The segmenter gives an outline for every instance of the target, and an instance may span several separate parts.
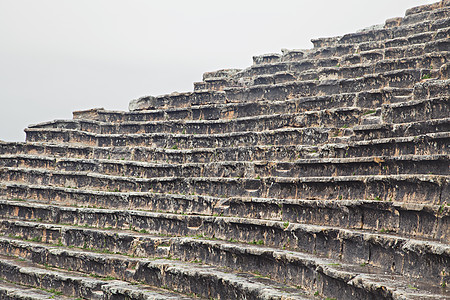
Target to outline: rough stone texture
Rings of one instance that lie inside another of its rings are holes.
[[[0,142],[0,299],[85,298],[92,299],[450,299],[450,186],[450,104],[449,74],[450,56],[450,2],[446,0],[409,9],[404,17],[389,19],[385,23],[340,36],[313,40],[313,49],[290,50],[254,56],[252,65],[242,70],[224,69],[205,73],[192,92],[143,97],[130,102],[128,111],[111,111],[101,108],[73,112],[73,120],[57,120],[31,125],[26,129],[26,143]]]

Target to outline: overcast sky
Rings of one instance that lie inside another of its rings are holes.
[[[388,18],[402,16],[407,8],[437,1],[417,0],[317,0],[313,1],[297,0],[238,0],[217,1],[211,0],[167,0],[163,1],[141,0],[0,0],[0,139],[10,141],[24,141],[23,129],[30,124],[56,119],[72,118],[71,111],[97,107],[126,110],[130,100],[146,95],[155,95],[193,90],[193,82],[201,80],[203,72],[226,68],[244,68],[251,65],[253,55],[280,51],[281,48],[303,49],[312,47],[311,38],[340,35],[383,22]]]

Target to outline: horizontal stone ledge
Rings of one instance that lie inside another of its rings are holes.
[[[402,44],[394,47],[371,50],[367,50],[349,54],[339,57],[334,56],[321,58],[308,59],[304,59],[299,62],[288,62],[253,66],[238,74],[239,79],[235,78],[231,78],[212,83],[208,82],[195,83],[195,89],[201,89],[223,90],[226,88],[235,88],[266,84],[277,84],[294,81],[317,80],[356,78],[366,75],[387,72],[399,69],[431,68],[437,71],[448,59],[448,51],[442,50],[440,45],[445,42],[445,37],[443,38],[435,33],[421,33],[420,36],[411,37],[404,40]],[[406,53],[412,43],[417,47],[422,44],[422,47],[411,53]],[[417,41],[410,41],[414,38]]]
[[[246,146],[250,144],[255,145],[291,145],[296,144],[311,145],[315,145],[323,143],[327,141],[332,128],[325,128],[312,127],[308,128],[286,128],[262,131],[258,132],[236,132],[221,134],[180,134],[160,133],[126,134],[98,134],[68,129],[38,128],[26,129],[27,140],[32,142],[43,141],[57,143],[72,143],[84,145],[93,145],[101,147],[116,146],[147,146],[165,148],[203,148],[226,147],[233,147]]]
[[[450,6],[450,3],[447,1],[439,1],[439,2],[417,6],[407,9],[405,13],[405,16],[407,16],[424,12],[428,12],[442,7]]]
[[[413,90],[409,88],[391,88],[387,87],[385,88],[353,93],[347,93],[310,97],[305,97],[290,99],[284,99],[281,101],[270,101],[264,100],[255,102],[239,103],[217,104],[160,110],[150,110],[135,112],[115,111],[99,110],[97,117],[88,119],[114,123],[131,122],[140,122],[171,120],[212,120],[254,117],[260,115],[264,115],[294,113],[298,113],[312,111],[329,110],[331,111],[353,107],[372,109],[381,105],[395,100],[395,96],[411,95]],[[81,118],[73,116],[76,120]]]
[[[447,205],[422,205],[392,202],[370,201],[320,201],[252,198],[209,199],[205,197],[193,199],[188,197],[174,196],[151,198],[147,195],[130,195],[126,198],[130,203],[121,203],[117,200],[121,195],[115,195],[108,198],[113,209],[98,209],[58,206],[58,201],[64,201],[68,204],[86,204],[90,207],[101,206],[106,194],[99,194],[95,201],[87,201],[81,197],[61,198],[61,193],[49,204],[4,200],[0,202],[4,218],[39,219],[49,222],[76,224],[127,229],[134,227],[140,230],[145,229],[154,232],[175,235],[190,235],[205,234],[210,237],[219,237],[219,232],[225,240],[232,238],[247,242],[257,241],[255,234],[260,230],[268,230],[264,224],[271,224],[283,232],[289,222],[323,226],[336,226],[380,232],[394,232],[407,237],[427,238],[448,243],[449,233],[447,229],[450,209]],[[165,199],[168,203],[158,206],[173,212],[159,213],[138,210],[137,209],[153,208],[158,204],[158,200],[162,203]],[[186,212],[194,215],[183,215],[183,202],[202,203],[203,207],[214,206],[209,211],[203,210],[201,206],[190,206]],[[241,238],[226,235],[231,233],[224,226],[231,230],[233,226],[242,226],[238,224],[244,224],[239,230]],[[266,240],[265,244],[269,243],[276,236],[261,234],[261,239]],[[145,207],[147,197],[156,204],[152,207]],[[214,212],[214,216],[197,215]],[[178,198],[181,203],[171,203]],[[248,233],[247,240],[242,239]],[[143,202],[143,207],[136,206]],[[74,196],[87,195],[81,193]],[[247,228],[245,223],[251,224]],[[279,246],[277,241],[274,246]]]
[[[24,261],[18,262],[24,258],[15,259],[11,257],[4,257],[0,259],[0,265],[4,268],[4,272],[0,272],[0,276],[7,280],[46,291],[54,291],[47,299],[54,298],[57,294],[59,299],[67,299],[75,297],[81,297],[89,299],[117,299],[117,297],[129,299],[148,299],[159,300],[168,299],[173,300],[177,299],[181,300],[194,299],[194,297],[184,295],[174,291],[160,289],[141,284],[135,282],[131,283],[115,279],[113,275],[105,278],[91,278],[87,275],[80,272],[76,273],[71,271],[67,271],[65,266],[58,267],[59,270],[55,269],[49,269],[49,265],[45,263],[45,267],[34,263]],[[52,252],[51,248],[45,252]],[[25,299],[35,299],[26,297]],[[33,260],[38,262],[38,259]]]
[[[157,163],[149,163],[124,160],[92,159],[62,158],[34,155],[19,154],[17,155],[0,155],[0,167],[39,169],[45,169],[69,172],[73,171],[82,172],[89,172],[108,175],[142,178],[163,177],[229,177],[252,178],[259,176],[298,177],[369,175],[429,174],[442,175],[450,174],[447,164],[450,160],[450,156],[445,154],[439,155],[410,155],[343,158],[324,158],[298,159],[289,162],[269,161],[222,161],[202,163],[183,163],[179,164]]]
[[[424,20],[433,20],[438,19],[449,18],[450,16],[450,7],[442,5],[443,1],[440,2],[441,5],[440,7],[437,7],[431,10],[425,10],[420,11],[412,9],[407,10],[405,16],[402,20],[401,24],[404,25],[412,24],[420,22]],[[416,13],[411,13],[414,11]]]
[[[268,74],[280,71],[291,71],[295,70],[302,71],[310,70],[320,67],[330,67],[340,65],[349,65],[362,62],[363,56],[373,56],[374,52],[382,53],[384,59],[399,59],[429,54],[435,51],[446,51],[440,44],[445,41],[448,27],[430,31],[426,31],[377,42],[371,41],[365,42],[355,45],[351,44],[347,45],[339,45],[323,47],[309,51],[305,58],[295,61],[274,63],[261,66],[252,66],[239,73],[237,77],[253,76],[255,75]],[[297,65],[297,68],[291,68]],[[414,47],[414,51],[410,50]]]
[[[440,119],[434,119],[415,122],[392,124],[386,123],[382,124],[360,125],[354,126],[352,129],[356,135],[351,138],[357,140],[366,139],[364,140],[374,139],[378,139],[395,137],[414,136],[422,135],[428,133],[450,132],[450,118],[444,118]]]
[[[450,92],[449,95],[428,99],[413,100],[406,102],[389,104],[383,105],[382,114],[383,121],[387,123],[402,123],[422,121],[433,119],[440,119],[448,117],[450,114]]]
[[[250,178],[196,177],[171,177],[137,178],[97,174],[86,172],[69,172],[34,169],[11,168],[3,167],[0,171],[0,177],[3,182],[26,182],[30,184],[48,184],[62,187],[67,186],[91,190],[116,191],[130,191],[208,195],[226,197],[235,196],[268,197],[296,199],[351,199],[355,198],[364,199],[376,199],[417,203],[441,204],[446,199],[441,196],[448,193],[449,176],[424,174],[405,175],[368,175],[342,176],[302,177],[297,178],[258,176],[254,179]]]
[[[267,262],[260,265],[262,274],[273,274],[274,279],[285,278],[291,282],[291,278],[295,280],[296,284],[300,283],[302,287],[312,291],[318,291],[326,295],[335,295],[339,290],[339,295],[343,295],[347,299],[361,299],[372,296],[381,297],[381,293],[371,288],[375,282],[381,282],[388,290],[404,297],[409,297],[418,292],[405,288],[411,284],[407,278],[392,274],[380,276],[375,268],[358,266],[349,264],[338,264],[334,261],[282,250],[275,250],[271,253],[259,248],[254,246],[251,251],[245,251],[245,257],[249,263],[241,266],[245,270],[255,268],[256,262],[262,258]],[[69,267],[78,271],[87,272],[86,264],[93,267],[89,268],[89,273],[108,274],[114,267],[114,272],[120,279],[124,268],[138,262],[132,280],[141,279],[145,273],[145,278],[152,278],[155,285],[161,285],[165,283],[165,276],[154,276],[160,273],[162,268],[166,269],[165,274],[173,277],[174,273],[180,275],[190,273],[182,282],[187,281],[192,284],[189,279],[195,278],[204,284],[208,284],[212,276],[216,283],[218,278],[223,284],[233,282],[235,277],[234,273],[224,273],[212,267],[205,268],[200,264],[188,264],[173,260],[169,261],[161,259],[150,261],[149,260],[124,258],[107,254],[98,255],[85,252],[47,247],[28,242],[26,243],[10,240],[9,245],[22,257],[31,256],[35,262],[58,267]],[[253,283],[252,287],[265,286],[265,297],[269,296],[275,285],[272,280],[264,279],[265,284]],[[434,295],[427,290],[433,289],[433,285],[425,284],[415,281],[413,286],[419,286],[418,290],[429,295]],[[356,291],[351,281],[347,287],[347,282],[357,275],[360,279]],[[233,254],[241,250],[237,247],[225,249],[225,253],[233,250]],[[247,280],[241,278],[239,286],[249,288],[246,284]],[[275,259],[265,258],[270,254],[274,255]],[[315,279],[319,276],[323,278],[318,283]],[[231,284],[228,289],[234,290],[235,285]],[[37,251],[41,255],[33,255]],[[286,271],[286,265],[291,267]],[[210,253],[211,257],[217,253]],[[233,262],[230,257],[226,259]],[[372,272],[376,273],[372,275],[368,275]],[[170,283],[167,287],[173,287]],[[7,242],[6,238],[1,239]],[[171,268],[166,268],[170,264]],[[197,287],[198,282],[193,288]]]
[[[16,154],[25,153],[63,157],[98,159],[130,160],[148,162],[184,163],[191,162],[226,161],[243,161],[262,160],[291,161],[301,158],[332,157],[390,156],[411,154],[426,155],[446,153],[447,145],[450,138],[450,132],[420,134],[415,136],[396,137],[356,141],[338,144],[334,143],[329,143],[319,146],[292,145],[288,146],[244,146],[237,148],[233,147],[211,148],[181,149],[177,150],[171,149],[143,147],[95,147],[82,145],[64,144],[55,144],[43,142],[0,142],[0,154]]]
[[[352,93],[377,89],[385,87],[410,88],[416,83],[420,81],[424,73],[429,74],[431,70],[423,69],[405,69],[367,75],[346,79],[332,79],[320,81],[314,80],[294,81],[278,84],[257,85],[246,88],[226,88],[227,99],[231,102],[251,102],[265,100],[276,100],[291,99],[297,97],[306,97],[345,93]]]
[[[449,51],[435,51],[431,48],[436,43],[428,45],[427,52],[421,53],[413,53],[414,56],[400,57],[391,57],[385,54],[386,49],[367,51],[342,57],[337,61],[335,57],[325,58],[320,61],[314,60],[315,65],[305,67],[308,61],[304,61],[300,64],[289,63],[286,71],[273,73],[270,68],[264,71],[260,70],[256,73],[252,74],[250,69],[247,77],[243,77],[246,86],[265,84],[276,84],[293,81],[321,80],[334,79],[347,79],[361,77],[365,75],[375,74],[388,72],[400,69],[429,69],[438,70],[448,59],[449,55]],[[231,82],[230,87],[236,86],[235,82]],[[394,49],[389,49],[389,51],[394,51]],[[325,64],[323,67],[319,64]],[[427,73],[427,77],[431,76]],[[328,64],[327,59],[330,61]]]
[[[23,285],[15,284],[0,279],[0,298],[6,300],[46,300],[51,299],[55,297],[55,293],[53,293]],[[60,299],[69,299],[71,298],[60,295],[57,297]]]
[[[225,88],[224,91],[214,93],[221,93],[219,99],[208,97],[200,101],[198,95],[199,91],[193,93],[184,93],[182,100],[178,94],[174,96],[164,96],[166,100],[167,104],[154,104],[142,105],[143,109],[186,107],[193,105],[205,105],[244,101],[279,100],[290,99],[296,97],[301,97],[319,95],[358,92],[363,88],[365,90],[375,89],[387,86],[392,87],[408,87],[421,79],[423,74],[429,74],[433,71],[426,69],[405,69],[361,76],[349,79],[343,79],[329,80],[325,82],[315,80],[299,81],[294,81],[272,85],[257,85],[246,88],[239,87],[235,88]],[[354,88],[357,83],[358,89]]]
[[[313,40],[314,48],[331,47],[329,46],[358,44],[370,41],[379,41],[381,42],[388,39],[396,38],[418,33],[435,30],[440,28],[439,25],[441,20],[445,20],[447,18],[439,14],[431,16],[431,18],[435,17],[435,20],[422,19],[415,23],[407,24],[401,24],[398,26],[390,28],[382,28],[347,34],[343,36],[331,38],[322,38]],[[445,8],[442,10],[446,11],[449,9]]]
[[[122,280],[145,283],[186,294],[209,298],[209,297],[231,299],[235,297],[250,299],[312,299],[306,292],[280,284],[267,278],[260,280],[255,275],[247,274],[243,276],[235,272],[198,263],[189,263],[162,258],[153,260],[132,258],[108,254],[99,254],[54,247],[49,247],[27,242],[11,241],[8,245],[22,257],[28,257],[35,263],[52,266],[64,269],[69,268],[79,272],[104,276],[112,276]],[[0,263],[12,272],[12,274],[3,273],[2,276],[11,276],[15,275],[20,278],[22,274],[26,272],[25,268],[16,267],[16,263],[0,259]],[[48,277],[65,277],[59,275],[63,271],[49,271]],[[46,271],[45,269],[32,268],[38,274]],[[83,277],[87,280],[99,281],[106,285],[109,282]],[[2,242],[8,242],[5,238]],[[27,274],[33,276],[31,272]]]
[[[339,107],[339,108],[315,111],[311,111],[296,113],[261,115],[242,117],[231,119],[207,120],[178,120],[156,121],[140,121],[113,123],[91,120],[84,120],[80,119],[72,120],[56,120],[28,126],[29,129],[46,128],[57,128],[75,130],[101,134],[127,134],[150,133],[194,134],[219,134],[223,133],[272,130],[289,127],[319,127],[323,126],[332,127],[352,126],[359,123],[359,117],[363,114],[364,110],[356,107]]]
[[[442,272],[450,260],[450,249],[448,245],[430,241],[413,240],[390,234],[381,234],[328,227],[287,223],[283,232],[279,232],[279,227],[273,230],[277,237],[273,238],[273,244],[279,243],[288,249],[321,255],[337,259],[343,262],[371,265],[383,269],[400,273],[406,277],[417,278],[427,278],[435,284],[440,284],[442,280]],[[44,243],[58,243],[66,247],[86,248],[98,251],[102,251],[106,249],[111,253],[121,253],[129,256],[148,257],[168,256],[186,261],[200,260],[205,263],[227,267],[237,268],[233,263],[217,261],[217,252],[240,252],[243,261],[246,252],[251,251],[249,245],[235,243],[239,240],[238,233],[234,230],[235,238],[230,238],[236,242],[213,241],[187,237],[162,237],[139,233],[125,232],[119,232],[111,230],[91,229],[55,224],[43,224],[30,222],[7,220],[0,220],[0,230],[4,235],[8,234],[17,238],[28,239],[45,238]],[[262,251],[266,253],[275,249],[265,247]],[[426,267],[414,266],[417,260],[421,260],[421,265]],[[290,242],[294,235],[298,238],[296,242]],[[255,238],[261,235],[255,234]]]

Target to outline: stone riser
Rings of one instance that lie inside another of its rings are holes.
[[[8,156],[0,156],[0,167],[36,169],[45,169],[68,172],[86,172],[109,175],[142,178],[167,177],[225,177],[254,178],[258,176],[291,177],[345,176],[362,175],[385,175],[420,174],[449,175],[450,171],[448,167],[449,155],[439,156],[385,157],[350,159],[323,159],[301,160],[294,162],[237,162],[233,161],[202,164],[184,164],[180,165],[168,164],[146,164],[122,161],[58,159],[49,157],[27,156],[12,157]]]
[[[249,145],[261,146],[266,145],[284,146],[291,145],[302,145],[313,146],[336,142],[340,143],[345,140],[341,137],[348,138],[354,131],[355,135],[351,137],[352,141],[379,139],[397,137],[417,136],[429,133],[450,132],[450,123],[448,118],[417,122],[397,124],[356,125],[352,129],[340,128],[320,128],[316,127],[304,128],[290,128],[259,132],[243,132],[208,135],[171,134],[159,133],[150,134],[110,135],[105,135],[73,130],[46,128],[34,128],[26,129],[26,138],[28,142],[72,143],[76,144],[103,147],[141,146],[174,149],[241,147]]]
[[[71,298],[60,295],[56,298],[55,293],[52,293],[37,289],[5,282],[6,281],[0,280],[0,299],[5,300],[47,300],[52,298],[63,300],[68,300]]]
[[[356,126],[352,128],[355,134],[351,139],[358,140],[363,140],[380,139],[396,137],[413,136],[417,136],[427,133],[450,132],[450,118],[445,119],[433,119],[426,121],[406,123],[396,124],[386,124],[366,125]]]
[[[253,66],[239,74],[240,79],[232,78],[215,81],[202,82],[194,83],[194,90],[213,90],[220,91],[227,87],[237,87],[245,85],[276,84],[299,80],[318,80],[352,78],[360,77],[365,75],[388,72],[400,69],[430,69],[439,70],[442,65],[448,62],[448,51],[443,51],[442,47],[445,39],[436,42],[426,43],[429,40],[420,40],[421,44],[405,47],[403,46],[385,49],[367,51],[360,53],[351,54],[341,57],[329,57],[321,59],[302,60],[301,63],[280,63],[265,65]],[[429,39],[432,39],[431,33]]]
[[[221,280],[217,280],[217,272],[209,271],[205,268],[194,268],[190,273],[186,266],[177,266],[169,267],[171,261],[165,260],[150,262],[128,258],[110,258],[106,261],[98,256],[86,254],[84,257],[74,251],[63,253],[38,246],[40,253],[33,248],[29,249],[10,245],[9,249],[3,251],[15,250],[15,254],[21,257],[26,257],[41,265],[48,265],[60,268],[68,268],[90,274],[100,274],[106,276],[118,277],[123,280],[146,283],[192,295],[197,295],[205,298],[214,297],[229,299],[265,299],[276,299],[273,289],[265,293],[257,290],[247,282],[240,287],[236,276],[230,276]],[[115,281],[110,282],[80,277],[74,279],[69,275],[63,276],[61,271],[49,271],[47,275],[44,269],[35,268],[31,270],[25,269],[13,261],[3,260],[0,264],[0,276],[8,280],[13,280],[21,284],[28,284],[36,287],[48,289],[53,287],[67,295],[78,296],[89,299],[188,299],[188,297],[183,297],[167,294],[162,294],[158,297],[151,297],[147,298],[143,290],[135,290],[130,293],[120,293],[122,286]],[[308,299],[292,294],[293,298],[287,297],[284,299]],[[98,282],[96,287],[91,286],[93,281]],[[279,293],[288,297],[290,293]],[[201,290],[202,286],[206,290]]]
[[[436,244],[437,248],[442,246],[443,252],[447,251],[448,256],[440,256],[436,253],[428,252],[421,242],[408,240],[397,236],[372,234],[328,228],[324,229],[312,226],[305,226],[292,224],[281,233],[279,228],[275,228],[272,233],[277,236],[272,240],[290,249],[334,258],[346,262],[357,264],[366,264],[414,278],[425,278],[437,285],[449,280],[443,274],[450,263],[450,250],[442,244]],[[282,281],[287,279],[278,277],[267,269],[260,269],[264,264],[262,256],[258,259],[253,258],[254,262],[249,264],[248,253],[243,245],[201,240],[190,238],[163,238],[125,232],[118,235],[114,232],[52,225],[46,226],[40,226],[36,224],[10,221],[0,222],[0,230],[3,234],[28,239],[39,237],[46,243],[60,243],[65,246],[92,249],[99,251],[106,250],[139,257],[160,257],[162,252],[168,256],[186,261],[200,260],[205,263],[217,266],[236,268],[237,265],[246,265],[243,270],[265,274]],[[160,246],[169,250],[158,251]],[[290,240],[296,236],[296,243]],[[236,255],[232,262],[232,254]],[[233,231],[237,236],[236,227]],[[421,266],[416,266],[419,260]],[[227,256],[226,262],[222,259]]]
[[[282,82],[288,80],[294,74],[317,70],[321,68],[327,68],[339,66],[348,67],[359,64],[371,64],[381,72],[389,70],[389,64],[394,63],[400,63],[413,57],[420,59],[424,59],[423,64],[425,68],[430,68],[430,66],[437,70],[445,60],[439,59],[440,53],[448,51],[448,36],[449,28],[448,27],[435,32],[430,32],[424,33],[408,38],[401,38],[387,41],[383,43],[378,43],[370,42],[357,46],[353,45],[321,48],[310,52],[308,58],[304,58],[298,61],[284,62],[276,62],[268,64],[251,66],[234,76],[247,79],[257,76],[274,74],[276,82]],[[231,77],[223,84],[228,85],[239,85],[239,81]],[[417,66],[414,62],[412,66]],[[280,72],[279,76],[275,75]]]
[[[399,24],[395,24],[394,28],[386,28],[379,31],[373,31],[349,34],[345,37],[313,39],[314,49],[305,51],[299,55],[292,55],[289,50],[283,55],[269,57],[266,55],[262,55],[256,58],[263,58],[256,61],[254,56],[254,66],[283,62],[304,60],[304,59],[321,57],[321,53],[331,54],[335,56],[341,56],[351,54],[360,51],[370,51],[370,50],[387,48],[400,45],[412,45],[424,40],[429,40],[428,36],[431,35],[435,39],[442,38],[446,35],[439,32],[447,30],[448,25],[444,16],[436,16],[435,20],[421,20],[422,24],[408,25],[404,26]],[[352,36],[370,38],[370,40],[358,40],[350,43],[345,39]],[[230,77],[236,74],[234,73],[224,77]],[[340,43],[336,42],[340,39],[344,39]],[[382,33],[377,37],[377,32]]]
[[[281,292],[276,295],[271,295],[272,290],[267,284],[270,280],[265,278],[259,281],[255,280],[252,285],[246,283],[244,278],[222,273],[225,278],[219,278],[214,269],[198,267],[193,264],[190,270],[180,262],[167,260],[145,261],[137,259],[127,259],[119,257],[113,258],[103,259],[93,255],[81,255],[74,251],[68,251],[64,253],[46,250],[43,246],[39,246],[39,254],[31,248],[26,249],[23,245],[13,246],[13,240],[10,244],[10,251],[14,251],[22,257],[30,257],[35,262],[65,268],[69,267],[80,272],[101,274],[105,276],[112,274],[120,278],[124,277],[130,280],[147,282],[159,286],[164,286],[187,293],[193,293],[205,297],[218,297],[225,299],[281,299],[312,299],[303,293],[294,291],[293,296],[286,292]],[[346,299],[378,299],[391,298],[395,294],[405,297],[412,294],[404,289],[397,291],[392,285],[382,290],[371,290],[370,286],[378,279],[374,276],[361,276],[358,287],[346,282],[351,273],[335,269],[341,267],[327,266],[325,260],[316,261],[306,258],[297,259],[298,262],[285,270],[285,262],[295,259],[294,255],[281,253],[276,261],[267,261],[267,270],[276,271],[276,277],[295,278],[296,285],[327,295],[339,295]],[[251,254],[246,255],[258,258],[259,253]],[[135,270],[125,270],[126,266],[130,269],[135,265]],[[266,288],[258,291],[257,288],[261,289],[265,281]],[[437,295],[430,295],[434,299]],[[368,269],[360,267],[361,270]]]
[[[342,108],[331,110],[294,114],[287,114],[268,116],[254,117],[250,119],[214,121],[196,121],[178,122],[170,121],[130,123],[108,124],[87,120],[58,120],[31,126],[28,128],[60,128],[104,134],[122,134],[155,133],[200,134],[214,134],[228,132],[238,132],[271,130],[284,127],[301,127],[322,126],[339,128],[352,126],[360,123],[361,117],[364,117],[363,111],[357,108]],[[449,96],[423,100],[417,100],[394,104],[386,104],[381,111],[383,121],[388,123],[417,122],[448,117],[450,113],[449,108]]]
[[[316,69],[298,74],[294,74],[297,80],[309,80],[320,79],[318,80],[353,78],[360,77],[371,74],[384,73],[401,69],[428,69],[439,70],[442,65],[448,62],[449,58],[449,52],[442,52],[431,55],[421,56],[391,60],[384,60],[383,53],[371,53],[372,56],[367,55],[361,59],[361,63],[348,66],[342,66],[340,63],[332,68]]]
[[[332,79],[347,79],[365,76],[373,74],[384,73],[402,69],[427,69],[438,70],[449,61],[449,52],[442,49],[445,40],[441,40],[435,43],[417,45],[411,49],[402,47],[384,49],[366,52],[359,54],[352,54],[341,58],[331,57],[320,60],[304,61],[300,63],[288,63],[284,66],[279,64],[263,66],[256,68],[250,68],[242,73],[242,83],[232,79],[222,82],[220,86],[216,84],[205,83],[195,86],[196,90],[201,89],[221,90],[228,87],[234,87],[267,84],[279,84],[294,81],[323,80]],[[437,73],[432,76],[441,76]]]
[[[447,0],[443,0],[445,1],[440,1],[435,3],[422,5],[417,6],[407,9],[405,13],[405,16],[408,16],[425,12],[430,12],[433,10],[443,7],[445,7],[450,5],[450,2]]]
[[[438,97],[442,97],[449,96],[450,92],[450,78],[448,75],[446,80],[427,80],[415,85],[414,90],[414,98],[418,100],[421,99],[430,99]]]
[[[348,79],[333,79],[322,81],[315,80],[305,81],[297,81],[274,85],[264,85],[254,86],[247,88],[229,88],[225,91],[228,102],[251,102],[263,100],[268,100],[275,101],[295,98],[296,97],[305,97],[347,93],[353,93],[388,87],[407,88],[411,88],[415,83],[419,82],[424,75],[431,72],[428,70],[397,70],[392,72],[369,75],[364,77]],[[172,103],[171,107],[179,107],[186,104]]]
[[[385,123],[398,123],[417,122],[434,119],[447,118],[450,114],[450,97],[446,97],[442,97],[424,100],[416,100],[403,103],[393,104],[384,106],[382,110],[382,118]]]
[[[426,205],[417,206],[394,202],[388,202],[373,200],[358,201],[354,200],[347,201],[343,200],[330,201],[247,198],[220,198],[201,196],[170,195],[162,194],[136,193],[93,192],[70,189],[41,186],[8,185],[1,191],[4,196],[17,199],[36,199],[47,203],[50,198],[53,204],[82,205],[92,207],[108,207],[118,209],[141,209],[155,211],[208,215],[235,216],[243,218],[278,220],[285,222],[300,223],[377,231],[382,230],[399,233],[406,236],[420,237],[444,241],[448,241],[450,234],[448,227],[450,221],[448,207],[441,205],[432,206]]]
[[[316,39],[312,40],[315,49],[316,48],[338,46],[343,46],[351,44],[359,44],[369,42],[385,42],[385,40],[390,39],[406,37],[412,35],[430,31],[435,31],[442,28],[448,27],[448,24],[444,21],[448,20],[448,8],[443,8],[443,9],[432,13],[432,15],[425,14],[421,20],[417,20],[418,22],[414,24],[402,24],[405,26],[397,26],[390,28],[385,28],[354,33],[347,34],[341,37]]]
[[[264,85],[254,86],[247,88],[228,88],[221,92],[203,91],[173,95],[169,95],[158,97],[144,97],[132,102],[144,109],[156,108],[160,109],[189,107],[195,105],[207,105],[215,103],[220,104],[234,102],[252,102],[264,100],[276,101],[290,99],[298,97],[307,97],[346,93],[354,93],[387,87],[402,88],[410,88],[416,83],[421,80],[423,76],[428,75],[432,72],[428,69],[420,70],[406,70],[399,70],[383,73],[368,75],[363,77],[348,79],[341,79],[322,81],[315,80],[307,81],[297,81],[274,85]],[[209,93],[207,98],[204,93]]]
[[[26,129],[26,140],[29,142],[38,142],[69,143],[102,147],[117,146],[135,146],[153,147],[173,149],[215,148],[220,147],[237,147],[251,145],[315,145],[323,143],[329,139],[330,129],[312,127],[299,129],[291,128],[260,132],[248,132],[230,133],[210,135],[168,134],[163,133],[145,134],[123,135],[103,135],[79,131],[60,129]],[[338,136],[339,132],[334,131],[331,136]],[[340,130],[345,133],[345,128]]]
[[[363,111],[357,108],[347,108],[345,109],[337,109],[330,111],[320,111],[305,113],[275,115],[259,116],[242,119],[206,121],[165,121],[111,124],[94,121],[84,120],[58,120],[30,126],[28,128],[59,128],[83,131],[102,134],[130,134],[153,133],[192,134],[217,134],[231,132],[240,132],[272,130],[287,127],[340,127],[344,126],[348,127],[358,124]]]
[[[411,95],[413,89],[408,89],[389,88],[365,92],[329,95],[314,97],[307,97],[296,99],[285,99],[281,101],[261,101],[250,103],[234,103],[223,105],[213,105],[174,109],[146,111],[124,112],[118,112],[98,110],[94,113],[90,111],[84,111],[74,112],[74,119],[91,119],[106,122],[141,122],[171,120],[212,120],[251,117],[262,115],[287,114],[318,110],[334,109],[348,107],[358,107],[362,108],[373,109],[387,103],[395,102],[395,96]]]
[[[447,146],[450,141],[450,134],[446,132],[398,138],[353,142],[346,144],[326,144],[322,147],[290,146],[255,146],[235,148],[227,148],[184,150],[170,150],[155,148],[136,147],[132,149],[126,147],[102,148],[84,146],[64,145],[21,143],[0,143],[0,154],[26,154],[74,158],[128,160],[147,162],[174,163],[204,163],[218,161],[280,161],[291,162],[301,158],[334,158],[382,156],[421,155],[431,155],[447,153]]]
[[[95,280],[88,278],[83,278],[81,274],[76,274],[79,276],[73,278],[60,276],[50,271],[46,275],[44,270],[40,270],[36,268],[26,268],[27,264],[18,264],[11,260],[6,260],[3,257],[0,261],[0,277],[6,280],[29,286],[47,290],[53,289],[66,295],[91,299],[102,299],[101,285],[100,280]]]
[[[101,191],[127,191],[207,195],[223,197],[230,197],[235,196],[292,199],[319,199],[323,200],[346,199],[375,199],[405,202],[410,203],[423,203],[441,205],[450,193],[447,176],[437,175],[408,175],[368,176],[316,177],[295,178],[273,177],[263,177],[259,179],[238,178],[170,177],[145,179],[67,172],[51,172],[45,171],[3,168],[0,172],[0,177],[3,182],[22,182],[30,184],[80,188]]]

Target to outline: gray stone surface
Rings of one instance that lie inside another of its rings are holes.
[[[446,0],[409,9],[404,16],[387,20],[384,24],[335,37],[313,39],[313,49],[296,49],[254,56],[252,65],[244,69],[225,69],[204,73],[201,82],[194,83],[194,91],[145,97],[130,101],[129,111],[111,111],[100,108],[73,112],[73,120],[57,120],[31,125],[26,129],[26,143],[0,142],[0,299],[36,299],[80,297],[90,299],[417,299],[450,299],[450,189],[449,128],[450,1]]]

